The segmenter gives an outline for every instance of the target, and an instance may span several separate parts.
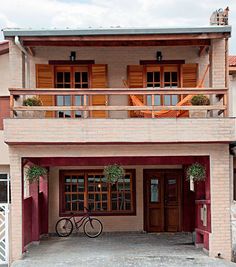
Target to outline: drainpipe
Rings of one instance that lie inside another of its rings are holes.
[[[23,54],[25,58],[26,66],[26,75],[24,76],[24,80],[26,81],[25,87],[28,88],[30,88],[30,63],[29,56],[27,52],[20,42],[18,35],[17,37],[16,35],[14,40],[16,45],[19,48]],[[26,76],[26,79],[25,77]]]

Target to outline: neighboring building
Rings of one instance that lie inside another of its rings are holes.
[[[10,173],[11,180],[10,229],[9,245],[11,261],[21,257],[26,245],[33,241],[38,241],[41,234],[54,233],[57,220],[62,216],[67,216],[72,211],[82,215],[84,205],[89,207],[103,222],[105,231],[196,232],[196,244],[203,246],[213,258],[218,255],[228,260],[232,257],[231,209],[233,186],[233,158],[228,147],[236,140],[235,119],[229,116],[234,113],[234,109],[228,100],[228,39],[231,33],[231,26],[212,26],[195,28],[134,29],[41,30],[4,29],[4,37],[9,43],[9,52],[0,56],[0,70],[1,74],[0,95],[1,107],[8,103],[0,112],[1,118],[12,116],[4,120],[4,129],[1,134],[0,173]],[[185,169],[194,162],[198,162],[205,166],[207,173],[206,181],[195,184],[195,192],[190,191],[190,186],[186,179]],[[119,184],[111,186],[102,179],[104,165],[119,163],[126,168],[126,176]],[[26,167],[33,164],[43,166],[49,169],[47,180],[41,180],[39,185],[28,185],[25,181],[24,172]],[[211,106],[198,106],[198,110],[208,111],[206,118],[192,118],[195,107],[188,104],[192,95],[203,94],[210,96]],[[45,105],[35,109],[47,111],[44,118],[38,111],[33,114],[37,117],[26,118],[34,108],[22,106],[22,101],[28,95],[39,95]],[[11,98],[5,98],[9,93]]]

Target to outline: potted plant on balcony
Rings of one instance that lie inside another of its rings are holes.
[[[189,181],[190,181],[190,190],[193,191],[194,191],[194,183],[197,182],[205,181],[206,177],[206,169],[202,164],[195,162],[197,163],[194,163],[187,168],[186,175],[186,180]]]
[[[29,183],[31,183],[38,182],[40,178],[41,177],[45,177],[47,174],[47,169],[43,167],[35,165],[31,166],[26,169],[26,178]]]
[[[42,106],[43,104],[40,98],[35,96],[31,97],[29,97],[23,100],[23,106],[30,106],[28,107],[37,106]],[[31,110],[33,111],[28,110],[30,111],[23,111],[22,113],[22,117],[25,118],[44,118],[45,116],[45,111],[41,111]]]
[[[194,106],[205,106],[210,105],[210,102],[208,97],[204,95],[197,95],[193,96],[191,100],[191,104]],[[189,116],[192,117],[207,117],[207,115],[208,111],[206,110],[190,110],[189,112]]]
[[[103,173],[105,177],[106,181],[112,184],[115,184],[117,181],[125,176],[125,171],[123,167],[117,164],[112,164],[114,165],[109,165],[104,167],[104,171]]]

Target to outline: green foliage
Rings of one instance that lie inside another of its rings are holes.
[[[195,106],[198,105],[210,105],[210,102],[208,97],[204,95],[195,95],[197,96],[193,96],[193,98],[191,100],[191,104]]]
[[[125,170],[121,166],[117,164],[112,164],[114,165],[109,165],[104,167],[104,171],[103,173],[107,181],[111,183],[115,183],[116,182],[121,178],[125,176]]]
[[[35,166],[31,166],[27,168],[26,173],[26,179],[30,182],[28,183],[38,182],[40,177],[45,177],[47,174],[47,169],[43,168],[44,167],[33,165]]]
[[[198,163],[195,163],[193,164],[187,168],[187,180],[190,180],[191,176],[194,182],[204,181],[206,178],[206,170],[204,166]]]
[[[23,106],[42,106],[43,103],[42,102],[40,98],[33,96],[35,97],[30,97],[26,98],[23,102]]]

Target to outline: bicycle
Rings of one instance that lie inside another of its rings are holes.
[[[73,231],[74,225],[77,232],[78,232],[80,227],[83,225],[83,230],[86,235],[91,238],[95,238],[99,236],[102,232],[103,230],[103,226],[100,220],[99,219],[90,217],[90,210],[85,207],[83,208],[86,210],[86,214],[83,216],[77,221],[76,222],[75,216],[72,212],[72,217],[68,218],[63,218],[57,221],[55,228],[56,232],[59,237],[66,237],[70,236]],[[73,218],[73,223],[72,221]]]

